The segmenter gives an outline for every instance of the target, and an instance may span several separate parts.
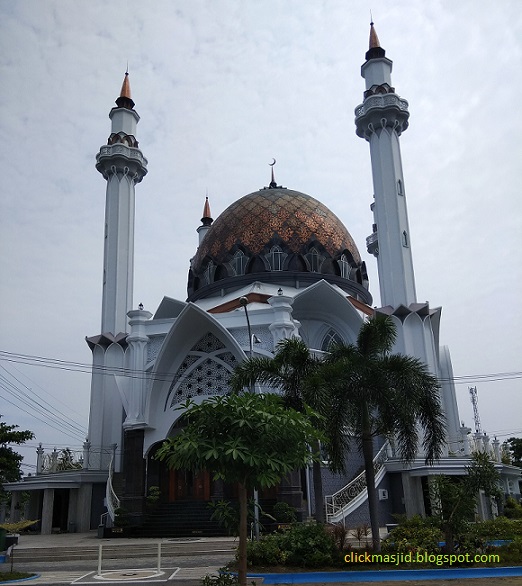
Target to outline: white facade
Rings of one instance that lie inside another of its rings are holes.
[[[424,514],[423,479],[436,473],[463,474],[470,453],[469,430],[460,426],[449,350],[439,344],[440,308],[417,302],[399,137],[408,126],[408,103],[397,95],[391,84],[392,62],[386,58],[372,26],[369,49],[361,72],[367,84],[363,103],[356,108],[356,134],[369,142],[374,190],[374,229],[367,241],[368,251],[377,258],[382,307],[374,311],[364,262],[344,225],[327,207],[308,195],[277,186],[273,176],[270,186],[235,201],[213,222],[207,199],[198,233],[198,246],[189,271],[187,302],[165,297],[155,313],[132,306],[135,186],[145,176],[147,163],[135,140],[138,117],[131,99],[127,74],[116,106],[110,113],[112,128],[108,143],[99,150],[96,167],[107,180],[102,321],[100,334],[87,338],[93,357],[89,435],[83,462],[84,471],[106,470],[114,457],[112,468],[124,480],[121,497],[139,514],[151,482],[150,457],[158,445],[173,432],[183,412],[180,406],[188,397],[198,402],[212,395],[226,393],[233,368],[250,354],[272,356],[279,340],[299,335],[312,350],[325,351],[333,338],[354,344],[363,321],[375,311],[390,315],[397,326],[396,352],[418,357],[441,381],[441,399],[446,417],[447,441],[441,462],[427,467],[421,450],[412,465],[404,466],[391,447],[383,446],[379,453],[381,468],[378,475],[382,519],[391,521],[391,513]],[[91,513],[102,509],[100,494],[93,491],[87,511],[88,490],[77,480],[84,491],[70,502],[82,502],[82,527],[88,524]],[[364,520],[365,499],[361,490],[352,505],[337,514]],[[331,494],[350,482],[359,482],[352,472],[345,478],[324,477]],[[304,498],[306,488],[297,484],[283,488],[295,503]],[[52,494],[46,491],[45,519],[51,519]],[[521,473],[504,466],[505,477],[517,478]],[[51,491],[52,484],[40,482],[41,487]],[[176,492],[170,479],[169,498]],[[505,480],[506,488],[519,485]],[[20,483],[20,490],[27,490],[28,483]]]

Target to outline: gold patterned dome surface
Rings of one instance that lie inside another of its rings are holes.
[[[271,244],[278,240],[284,243],[286,249],[291,252],[300,253],[312,242],[317,242],[333,257],[348,249],[356,263],[361,263],[360,255],[353,239],[339,218],[323,204],[311,196],[293,190],[281,188],[267,188],[252,193],[243,197],[232,204],[216,219],[201,244],[193,261],[193,268],[198,272],[205,258],[211,258],[216,264],[227,261],[234,247],[240,246],[253,256],[259,254]]]

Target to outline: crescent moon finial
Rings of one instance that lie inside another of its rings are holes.
[[[271,177],[270,188],[274,188],[278,186],[277,185],[275,181],[274,172],[274,165],[276,164],[276,160],[277,159],[273,158],[273,162],[268,164],[271,166]]]

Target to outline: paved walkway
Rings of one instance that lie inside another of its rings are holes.
[[[217,573],[219,569],[234,557],[236,543],[234,539],[229,537],[215,538],[122,538],[98,539],[96,532],[49,535],[21,535],[19,542],[14,551],[14,571],[36,572],[40,576],[27,584],[90,584],[142,582],[167,583],[192,585],[199,584],[204,575]],[[161,558],[160,572],[157,571],[157,559],[154,554],[157,543],[176,547],[176,553]],[[63,559],[52,561],[40,561],[44,550],[52,550],[53,558],[61,549],[64,553]],[[98,577],[98,560],[92,558],[92,549],[102,544],[102,571]],[[132,554],[133,550],[149,545],[152,551],[150,558]],[[122,549],[116,556],[108,555],[109,560],[103,556],[103,550],[106,546],[112,552]],[[90,551],[89,559],[82,559],[81,551]],[[9,570],[9,562],[0,566],[0,571]],[[31,561],[31,552],[33,552],[36,561]]]

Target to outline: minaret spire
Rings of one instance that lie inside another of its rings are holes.
[[[131,95],[128,71],[126,72],[119,97],[116,101],[116,107],[110,111],[111,133],[107,145],[101,147],[96,159],[96,168],[107,181],[106,196],[104,261],[101,333],[110,333],[114,335],[127,332],[127,312],[132,309],[134,248],[135,184],[139,183],[147,173],[147,161],[138,147],[135,130],[140,117],[135,110]]]
[[[129,75],[128,71],[126,71],[121,90],[120,95],[116,101],[116,104],[120,107],[129,109],[133,109],[135,105],[131,97],[131,91],[130,86]]]
[[[366,55],[366,60],[385,57],[385,50],[381,47],[379,39],[376,31],[374,25],[373,18],[370,24],[369,49]]]
[[[201,221],[203,225],[210,225],[213,221],[211,214],[208,195],[206,197],[203,212],[203,216],[201,220]]]
[[[202,224],[197,229],[199,237],[199,244],[201,244],[206,234],[210,228],[213,222],[213,218],[211,216],[210,206],[209,201],[208,194],[205,199],[202,218],[201,219]]]
[[[392,63],[385,55],[372,22],[370,26],[370,40],[366,60],[361,69],[361,73],[366,82],[363,104],[356,108],[356,121],[357,135],[369,141],[371,159],[375,201],[372,205],[374,216],[374,227],[372,235],[367,239],[368,251],[377,257],[382,306],[389,305],[396,309],[399,305],[408,306],[416,301],[415,283],[400,148],[399,138],[402,132],[407,129],[409,114],[407,101],[398,96],[391,84]]]

